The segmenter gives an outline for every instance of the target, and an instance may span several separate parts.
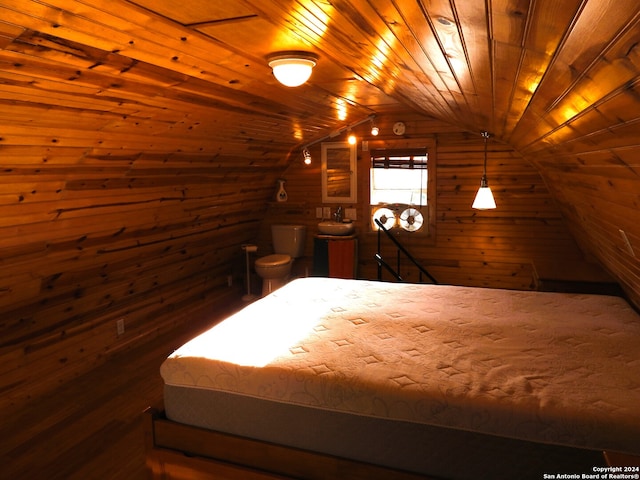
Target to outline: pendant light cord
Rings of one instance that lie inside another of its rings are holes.
[[[483,175],[481,181],[481,186],[485,188],[488,184],[487,179],[486,169],[487,171],[487,144],[489,136],[489,133],[485,131],[484,130],[481,134],[484,140],[484,154]]]

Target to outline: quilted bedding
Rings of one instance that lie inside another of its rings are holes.
[[[223,392],[327,410],[484,433],[551,444],[640,454],[640,318],[622,298],[605,296],[532,292],[434,285],[420,285],[306,277],[293,282],[249,306],[180,347],[163,364],[160,371],[166,385]]]

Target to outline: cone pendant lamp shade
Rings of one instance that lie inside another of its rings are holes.
[[[488,185],[486,173],[487,155],[487,141],[489,137],[488,132],[481,132],[484,139],[484,160],[483,175],[481,180],[481,184],[471,208],[480,210],[495,209],[496,205],[491,189]]]
[[[492,209],[496,209],[496,204],[491,190],[489,186],[486,183],[479,188],[474,201],[472,205],[472,208],[480,210]]]

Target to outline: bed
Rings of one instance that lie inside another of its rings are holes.
[[[622,298],[611,296],[518,291],[438,285],[406,284],[313,277],[298,279],[250,305],[180,347],[161,365],[165,405],[149,411],[147,423],[147,464],[156,478],[433,478],[470,479],[485,478],[542,478],[546,474],[592,474],[607,465],[603,452],[637,460],[640,447],[640,317]]]

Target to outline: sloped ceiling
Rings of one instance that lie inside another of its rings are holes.
[[[611,99],[635,101],[639,3],[634,0],[491,0],[416,0],[394,1],[348,0],[333,1],[205,0],[74,0],[18,1],[1,0],[0,5],[0,34],[3,64],[20,76],[30,72],[21,68],[26,58],[35,56],[58,69],[68,68],[68,85],[99,87],[98,95],[131,91],[161,100],[192,103],[191,122],[208,136],[207,127],[221,137],[304,143],[334,127],[403,106],[478,132],[486,130],[525,153],[566,141],[567,134],[585,123],[580,120]],[[271,53],[285,50],[302,50],[316,53],[320,59],[309,83],[297,89],[285,89],[275,81],[265,59]],[[111,73],[114,83],[95,85],[89,73]],[[225,112],[225,125],[211,121],[211,111]],[[261,117],[253,129],[248,116],[255,114]],[[617,122],[635,119],[631,114]],[[19,84],[17,77],[4,82]]]
[[[638,175],[640,167],[640,3],[636,0],[185,0],[0,0],[0,99],[7,118],[12,105],[23,103],[22,114],[45,115],[53,107],[79,113],[88,135],[109,131],[109,141],[91,137],[96,147],[167,154],[194,153],[286,162],[289,153],[337,128],[372,115],[411,109],[475,132],[489,131],[495,139],[512,145],[535,164],[549,184],[579,242],[640,297],[640,266],[622,242],[619,230],[640,250]],[[291,90],[278,84],[267,65],[266,56],[281,50],[305,50],[320,57],[309,83]],[[36,139],[24,137],[23,129],[8,124],[1,134],[9,144],[26,144]],[[58,124],[51,118],[51,131],[39,129],[38,136],[53,135]],[[601,203],[584,194],[595,191]],[[67,143],[82,142],[77,138],[67,138]]]
[[[637,37],[638,3],[633,1],[574,0],[492,1],[469,0],[399,1],[310,1],[268,2],[260,1],[229,2],[137,0],[138,4],[205,36],[200,55],[191,50],[190,44],[203,42],[203,38],[188,38],[183,46],[170,45],[193,58],[177,59],[211,71],[223,81],[236,82],[239,89],[270,99],[285,100],[288,96],[259,88],[255,83],[274,84],[264,60],[271,52],[295,49],[317,53],[321,60],[303,97],[314,116],[322,111],[329,121],[347,106],[352,117],[382,110],[392,104],[390,98],[417,110],[473,131],[486,130],[523,150],[548,136],[617,91],[632,87],[636,68],[628,68],[625,77],[615,63],[634,62]]]

